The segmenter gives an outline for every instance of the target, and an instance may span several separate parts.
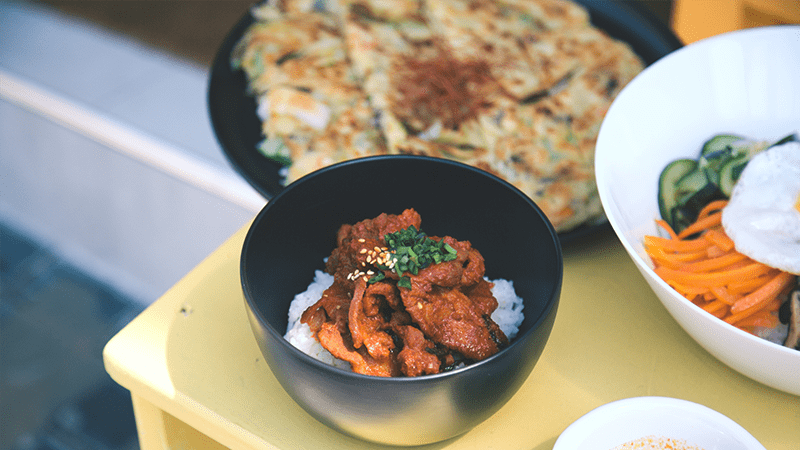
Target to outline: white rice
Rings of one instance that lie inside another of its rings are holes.
[[[334,277],[320,270],[317,270],[313,281],[305,291],[297,295],[290,304],[287,331],[284,337],[293,345],[305,353],[325,363],[345,369],[350,369],[349,363],[336,358],[323,347],[314,337],[308,325],[299,322],[303,312],[318,301],[326,289],[332,285]],[[523,304],[522,298],[517,296],[513,287],[513,282],[502,279],[491,281],[494,285],[492,292],[498,302],[498,307],[491,316],[507,337],[511,340],[517,335],[521,323],[524,317],[522,310]]]

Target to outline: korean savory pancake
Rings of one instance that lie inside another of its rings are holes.
[[[568,79],[540,98],[517,103],[503,110],[502,119],[495,122],[482,121],[491,152],[484,162],[484,169],[504,178],[534,199],[559,230],[570,229],[602,215],[602,210],[594,179],[594,150],[601,123],[613,100],[622,88],[642,70],[642,64],[626,45],[614,41],[595,29],[584,27],[562,35],[561,40],[571,40],[569,47],[582,50],[571,55],[576,64]]]
[[[290,10],[283,10],[269,4],[260,5],[255,11],[259,19],[250,27],[234,49],[232,63],[246,72],[252,94],[256,96],[264,139],[259,150],[267,156],[289,165],[287,179],[293,180],[318,168],[355,157],[386,153],[381,133],[375,126],[374,112],[352,71],[337,18],[330,12],[304,8],[296,2],[284,2]]]
[[[568,2],[557,2],[563,7],[557,10],[535,2],[507,2],[487,0],[450,0],[439,2],[429,2],[426,12],[433,27],[459,57],[485,60],[489,65],[488,70],[507,95],[518,101],[527,98],[555,85],[574,68],[575,62],[559,54],[559,49],[553,47],[549,39],[543,37],[549,31],[559,32],[570,27],[585,28],[588,23],[588,15],[578,6]],[[581,17],[587,20],[557,20],[558,16]]]
[[[318,1],[284,1],[259,7],[260,16],[238,45],[234,60],[248,75],[254,95],[258,95],[265,139],[261,152],[288,165],[287,184],[309,172],[338,161],[374,154],[416,154],[450,159],[469,164],[504,178],[530,196],[542,209],[560,233],[603,216],[594,178],[594,148],[601,121],[617,93],[644,67],[630,47],[592,26],[586,9],[568,0],[401,0],[322,0]]]

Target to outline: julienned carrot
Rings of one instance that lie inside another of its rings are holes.
[[[732,252],[719,257],[706,259],[690,263],[684,266],[682,270],[693,272],[706,272],[727,267],[731,265],[747,258],[746,256],[737,252]]]
[[[752,292],[768,282],[773,277],[779,273],[779,270],[774,270],[765,274],[761,277],[743,280],[731,283],[727,287],[728,291],[733,294],[739,294],[743,295]]]
[[[707,252],[704,251],[688,253],[669,253],[659,250],[651,249],[650,257],[660,265],[674,269],[678,269],[684,266],[688,263],[699,261],[707,257]]]
[[[693,223],[677,234],[680,239],[684,238],[700,232],[708,230],[721,224],[721,212],[716,212],[698,220]]]
[[[775,297],[794,281],[795,276],[786,272],[782,272],[768,282],[753,292],[739,300],[731,306],[731,313],[735,314],[764,303]]]
[[[711,202],[702,209],[696,221],[677,234],[665,221],[657,220],[657,224],[670,237],[644,236],[644,246],[654,265],[654,271],[679,293],[711,314],[748,332],[752,332],[753,327],[774,327],[777,323],[777,312],[789,287],[796,279],[795,275],[780,271],[759,263],[736,251],[734,243],[726,234],[721,224],[721,212],[727,202],[722,200]],[[694,240],[687,237],[700,234]]]
[[[707,240],[724,251],[730,251],[734,249],[735,245],[732,239],[728,237],[725,233],[720,231],[716,229],[709,229],[703,234],[703,238]]]
[[[665,220],[661,219],[656,219],[656,223],[660,226],[670,235],[671,239],[677,239],[678,237],[677,235],[671,226]]]
[[[704,295],[709,289],[704,287],[698,286],[693,286],[677,283],[673,281],[669,281],[668,284],[683,295],[688,298],[693,298]]]
[[[741,328],[748,327],[754,327],[775,328],[779,323],[779,318],[774,314],[763,309],[735,323],[735,325]]]
[[[663,249],[669,251],[693,251],[707,249],[710,245],[707,241],[698,239],[692,240],[669,239],[652,236],[645,236],[644,239],[645,248],[650,246]]]
[[[694,285],[709,288],[721,285],[726,285],[732,282],[746,278],[757,277],[771,270],[771,268],[760,263],[755,262],[743,267],[727,270],[706,272],[702,273],[671,269],[664,267],[659,267],[653,270],[663,278],[669,278],[688,285]]]
[[[719,311],[721,311],[725,309],[727,305],[723,302],[719,300],[714,300],[701,307],[705,310],[710,313],[714,314]]]
[[[723,286],[717,286],[710,288],[711,291],[718,300],[724,303],[729,306],[733,305],[742,297],[732,293]]]
[[[710,258],[716,258],[722,256],[726,253],[728,253],[726,251],[720,248],[715,245],[710,245],[706,250],[707,257]]]
[[[713,213],[721,211],[727,204],[727,200],[717,200],[709,203],[699,211],[698,215],[698,219],[702,219]]]
[[[723,320],[731,324],[735,325],[756,313],[765,312],[776,313],[782,302],[779,298],[772,299],[764,305],[758,305],[754,307],[735,314],[731,314],[723,318]]]

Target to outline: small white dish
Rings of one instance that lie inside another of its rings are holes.
[[[629,442],[648,437],[656,439],[670,439],[686,446],[671,447],[677,450],[766,450],[763,446],[748,432],[733,420],[714,410],[699,404],[684,400],[664,397],[635,397],[621,400],[606,404],[591,411],[570,425],[558,438],[552,450],[610,450]]]

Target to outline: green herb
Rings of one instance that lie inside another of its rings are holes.
[[[385,274],[382,272],[380,272],[372,277],[368,280],[368,284],[373,284],[382,280],[385,279]]]
[[[399,277],[397,287],[411,288],[410,277],[402,275],[406,272],[416,276],[419,271],[431,265],[456,259],[458,252],[442,240],[436,241],[432,239],[412,225],[405,229],[384,235],[384,239],[391,255],[390,259],[394,266],[378,264],[379,269],[385,270],[394,269]],[[370,284],[380,280],[377,276],[370,279]]]
[[[289,151],[289,149],[285,144],[283,138],[267,138],[260,142],[257,147],[259,153],[268,158],[275,161],[283,166],[290,166],[292,162]]]

